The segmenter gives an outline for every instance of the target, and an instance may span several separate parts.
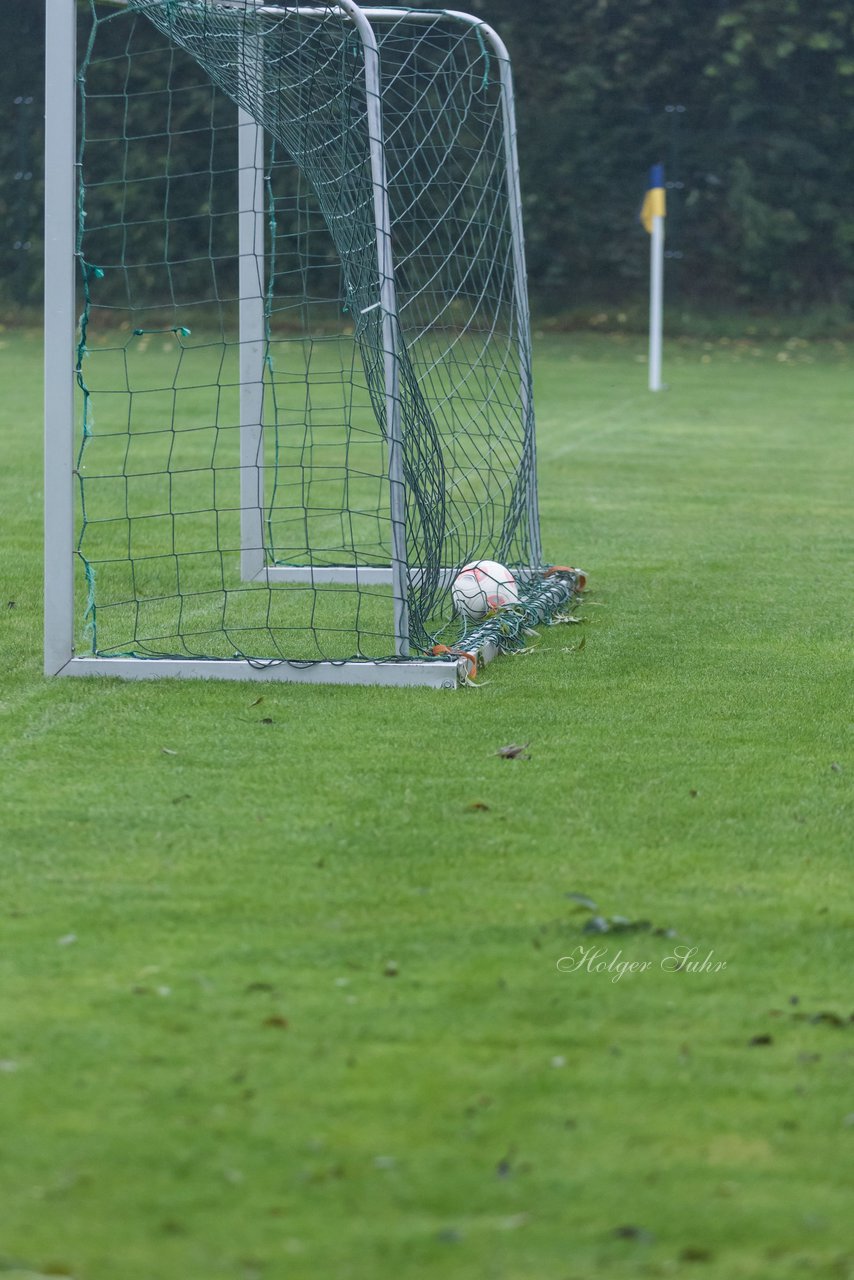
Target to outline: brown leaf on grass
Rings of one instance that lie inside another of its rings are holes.
[[[473,811],[489,811],[490,807],[488,804],[477,801],[467,805],[468,810]]]
[[[824,1023],[835,1026],[845,1026],[845,1019],[835,1012],[825,1010],[817,1013],[809,1017],[809,1022],[814,1024],[819,1023]]]
[[[170,1236],[178,1236],[186,1234],[186,1228],[180,1221],[173,1219],[167,1219],[160,1223],[160,1229],[163,1234]]]
[[[612,1234],[615,1238],[648,1243],[652,1242],[654,1239],[653,1235],[645,1228],[632,1224],[625,1224],[614,1228]]]
[[[506,759],[530,759],[527,750],[529,743],[521,744],[513,743],[499,748],[494,754],[499,757]]]

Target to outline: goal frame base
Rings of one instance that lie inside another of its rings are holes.
[[[272,660],[267,664],[238,659],[225,660],[116,657],[74,657],[53,674],[60,676],[121,678],[126,680],[166,678],[231,680],[307,684],[368,685],[391,687],[425,686],[440,689],[457,689],[460,684],[459,662],[446,660],[421,661],[414,659],[395,661],[354,660],[341,662],[320,661],[303,665]]]

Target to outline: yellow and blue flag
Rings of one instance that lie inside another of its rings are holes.
[[[654,216],[665,217],[666,211],[664,165],[659,163],[652,166],[649,175],[648,186],[641,210],[640,221],[648,233],[652,234]]]

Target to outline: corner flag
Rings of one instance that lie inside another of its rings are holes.
[[[649,390],[654,391],[664,390],[662,378],[664,234],[666,210],[664,166],[659,163],[651,166],[647,190],[639,218],[650,237],[650,321],[649,344]]]
[[[655,164],[650,169],[648,185],[640,215],[640,220],[648,234],[653,234],[653,217],[666,217],[666,207],[664,169],[663,164]]]

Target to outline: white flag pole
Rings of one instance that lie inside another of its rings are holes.
[[[662,377],[663,302],[664,248],[665,233],[663,216],[655,215],[652,219],[652,229],[650,239],[650,307],[649,330],[649,391],[660,391],[664,389]]]

